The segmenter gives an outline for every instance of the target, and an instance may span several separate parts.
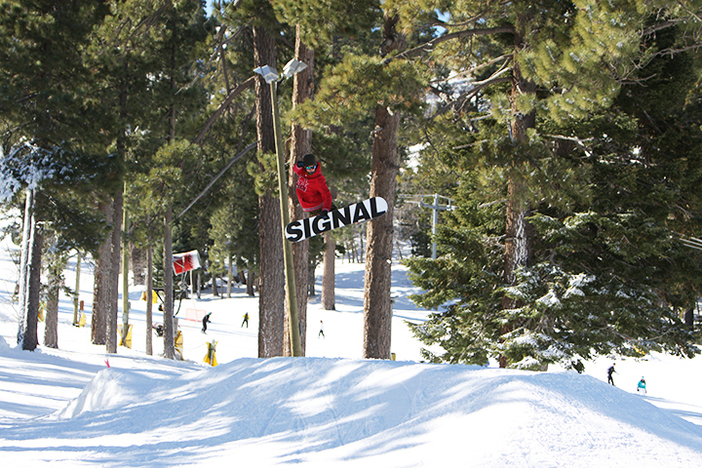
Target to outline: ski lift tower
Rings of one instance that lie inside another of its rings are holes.
[[[693,328],[700,322],[700,318],[702,317],[699,313],[700,309],[700,301],[698,300],[695,307],[687,310],[685,312],[684,320],[686,324]],[[682,237],[679,239],[682,244],[687,247],[697,250],[702,250],[702,239],[693,237]]]
[[[429,208],[433,210],[432,223],[432,259],[436,259],[436,243],[435,239],[438,220],[438,212],[440,211],[453,210],[452,199],[436,194],[423,196],[420,205],[425,208]],[[429,204],[424,201],[428,197],[433,197],[433,203]]]

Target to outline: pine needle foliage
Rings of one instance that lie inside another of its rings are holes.
[[[445,225],[437,234],[440,256],[437,260],[415,259],[407,261],[414,282],[428,291],[414,299],[424,307],[441,307],[427,323],[411,326],[417,336],[430,346],[424,356],[432,362],[485,363],[488,358],[503,359],[513,367],[538,370],[554,362],[580,367],[583,361],[602,355],[644,356],[653,350],[691,357],[698,353],[696,333],[682,324],[682,311],[694,305],[702,290],[698,255],[679,243],[680,234],[700,231],[696,184],[700,183],[700,130],[696,82],[700,66],[686,49],[694,46],[695,30],[681,21],[677,7],[640,2],[540,2],[473,18],[471,26],[485,28],[497,26],[489,21],[522,13],[536,20],[532,29],[520,31],[525,41],[511,56],[525,78],[536,84],[534,92],[511,97],[497,82],[494,90],[475,93],[475,100],[453,118],[472,131],[451,143],[458,166],[468,172],[460,174],[454,197],[459,209],[444,216]],[[517,196],[529,209],[527,229],[530,253],[528,261],[515,270],[515,282],[506,285],[503,277],[504,217],[507,181],[517,179],[522,190]],[[506,41],[500,37],[479,41],[472,36],[461,43],[452,43],[440,52],[450,64],[466,50],[483,59]],[[505,135],[504,123],[515,118],[515,113],[535,112],[535,125],[517,142]],[[430,2],[451,10],[452,28],[464,26],[457,6],[476,2]],[[546,12],[561,11],[561,16],[547,18]],[[474,119],[488,111],[493,119]]]

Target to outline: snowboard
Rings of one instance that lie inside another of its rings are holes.
[[[374,197],[358,203],[352,204],[343,208],[333,210],[324,215],[320,215],[291,222],[286,226],[285,233],[287,239],[292,242],[298,242],[334,229],[376,218],[386,213],[388,209],[387,201],[380,197]]]

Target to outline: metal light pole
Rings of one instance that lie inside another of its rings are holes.
[[[424,203],[423,199],[420,203],[422,207],[433,209],[432,224],[432,236],[434,239],[432,242],[432,259],[436,259],[437,255],[436,244],[435,238],[437,233],[438,217],[438,211],[451,210],[453,209],[452,204],[452,199],[434,193],[433,198],[433,204]],[[439,203],[445,200],[447,204],[441,204]]]
[[[292,250],[291,246],[285,236],[285,229],[290,220],[288,208],[288,188],[285,168],[284,149],[277,97],[277,83],[279,76],[274,68],[265,65],[254,70],[254,72],[259,73],[270,86],[276,148],[279,192],[281,215],[281,238],[283,243],[286,287],[286,294],[289,316],[289,328],[292,356],[301,356],[302,354],[297,299]],[[305,69],[307,65],[294,59],[286,64],[282,78],[289,78],[296,73]]]

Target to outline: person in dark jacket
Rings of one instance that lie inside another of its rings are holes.
[[[320,214],[325,214],[332,209],[332,197],[326,182],[325,178],[322,174],[320,165],[313,154],[309,153],[303,156],[302,160],[297,162],[294,168],[294,172],[299,176],[296,185],[296,191],[298,199],[303,210],[313,216]]]
[[[210,323],[210,318],[211,312],[205,315],[202,320],[202,333],[206,333],[208,323]]]
[[[608,383],[612,384],[610,385],[615,385],[613,379],[613,374],[616,373],[615,366],[614,362],[610,367],[607,372],[608,374]]]

